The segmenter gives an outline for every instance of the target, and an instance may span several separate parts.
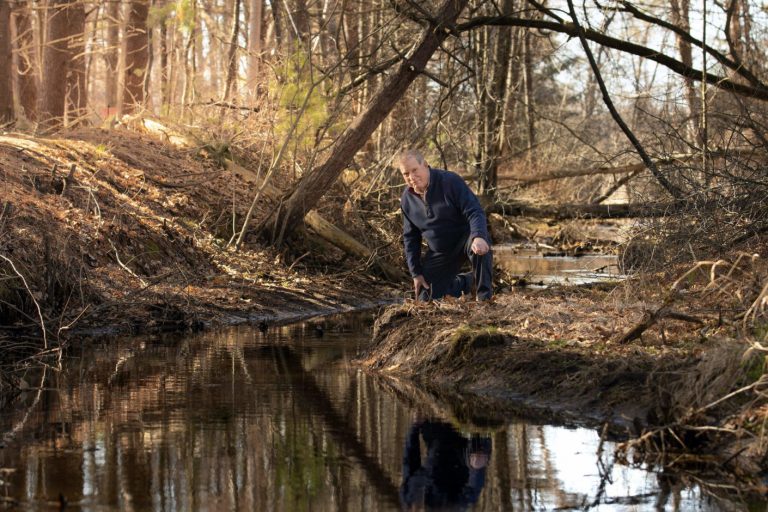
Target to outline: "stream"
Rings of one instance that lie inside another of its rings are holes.
[[[393,511],[438,504],[442,510],[713,510],[747,510],[747,504],[721,502],[673,475],[649,468],[624,466],[613,461],[613,443],[606,441],[599,455],[600,435],[592,429],[568,427],[517,417],[482,425],[456,421],[451,404],[431,403],[429,396],[412,386],[367,374],[351,363],[370,338],[371,314],[353,314],[264,329],[242,326],[194,335],[157,336],[117,340],[70,350],[62,372],[45,375],[45,388],[35,389],[40,376],[27,376],[31,387],[1,417],[0,506],[15,510],[52,510],[66,503],[68,510],[124,510]]]

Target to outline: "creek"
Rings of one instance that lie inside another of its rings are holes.
[[[31,386],[0,419],[3,436],[0,451],[0,506],[22,510],[49,510],[66,500],[69,510],[262,510],[365,511],[403,510],[415,502],[438,502],[459,510],[740,510],[745,505],[715,500],[677,476],[653,468],[624,466],[613,461],[613,442],[602,443],[596,430],[552,424],[522,416],[481,423],[455,419],[460,404],[431,403],[427,393],[409,392],[409,386],[363,372],[353,364],[354,357],[370,338],[371,314],[352,314],[263,329],[241,326],[202,334],[127,338],[70,349],[62,372],[47,372],[42,389],[35,389],[38,377],[26,376]]]

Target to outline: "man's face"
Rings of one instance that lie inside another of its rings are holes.
[[[420,163],[413,157],[408,157],[400,162],[400,170],[406,184],[414,189],[417,193],[423,193],[427,188],[429,180],[429,168],[426,163]]]

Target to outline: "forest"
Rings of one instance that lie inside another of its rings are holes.
[[[768,5],[754,0],[0,0],[0,418],[1,506],[31,506],[37,499],[89,504],[83,490],[19,496],[24,463],[8,449],[43,431],[55,438],[74,421],[35,419],[53,400],[67,418],[89,402],[116,403],[146,419],[157,413],[154,398],[172,377],[139,366],[148,343],[174,352],[174,366],[191,352],[209,377],[218,364],[195,337],[234,327],[264,334],[307,320],[318,339],[333,329],[326,315],[375,311],[365,342],[343,360],[371,380],[352,385],[347,375],[333,381],[351,395],[357,386],[400,399],[392,414],[401,422],[436,414],[490,433],[496,446],[513,431],[498,426],[516,414],[517,400],[558,421],[599,429],[599,453],[610,439],[616,464],[656,466],[707,499],[711,510],[758,510],[768,492],[768,357],[768,57]],[[485,303],[468,296],[424,302],[415,297],[403,247],[401,152],[417,149],[431,167],[457,173],[481,203],[493,244],[495,296]],[[332,433],[351,420],[324,394],[330,384],[313,373],[315,360],[279,343],[269,359],[236,337],[219,340],[247,378],[274,370],[312,385],[301,391]],[[488,453],[497,472],[479,509],[509,509],[511,454]],[[526,258],[592,267],[584,282],[572,275],[552,283],[517,265]],[[389,460],[352,478],[377,482],[383,510],[396,501],[397,464]],[[275,477],[256,501],[234,501],[230,508],[267,507],[273,488],[307,482],[274,459]],[[362,466],[382,446],[360,431],[336,443]],[[321,463],[275,431],[263,439],[248,430],[247,442],[279,444],[311,468]],[[141,376],[135,404],[116,391],[133,372]],[[311,509],[312,498],[297,489],[295,502],[268,505],[278,509]],[[72,388],[86,376],[103,379],[88,391]],[[380,428],[398,438],[406,434],[399,424]],[[344,480],[329,464],[327,480]],[[608,499],[602,482],[594,504]],[[284,398],[269,398],[287,415]],[[571,502],[562,493],[555,500],[562,508]],[[307,441],[318,454],[326,442]],[[104,357],[86,371],[85,359]]]

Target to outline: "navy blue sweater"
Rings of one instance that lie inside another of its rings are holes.
[[[448,171],[430,168],[430,177],[425,201],[410,187],[406,188],[401,197],[401,208],[403,216],[404,241],[406,261],[411,275],[415,277],[422,274],[421,259],[421,243],[422,237],[433,252],[449,252],[455,249],[457,244],[467,235],[472,239],[478,236],[491,243],[487,230],[487,222],[485,214],[477,198],[460,176]]]

